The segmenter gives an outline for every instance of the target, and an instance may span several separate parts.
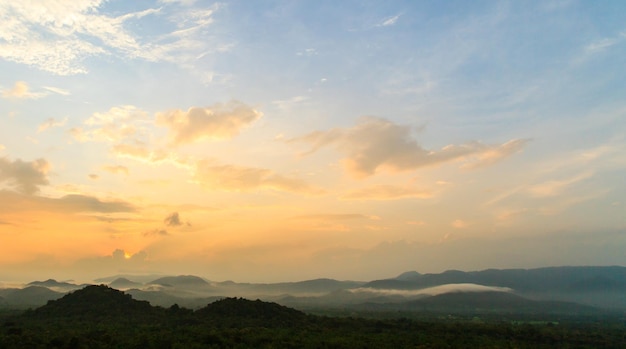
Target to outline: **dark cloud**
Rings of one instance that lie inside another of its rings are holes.
[[[49,185],[47,174],[51,167],[49,163],[44,159],[38,159],[30,162],[26,162],[19,159],[12,161],[4,157],[0,159],[0,182],[8,182],[9,186],[21,193],[31,195],[38,192],[40,186]]]
[[[170,234],[166,231],[167,230],[162,229],[153,229],[143,233],[143,236],[146,237],[167,236]]]
[[[183,224],[180,219],[179,213],[178,212],[174,212],[170,214],[164,219],[165,226],[174,227],[183,225]]]

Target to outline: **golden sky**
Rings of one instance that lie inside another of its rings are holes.
[[[133,2],[93,0],[0,1],[0,281],[49,278],[86,280],[121,273],[196,274],[213,280],[284,281],[326,277],[363,280],[390,277],[409,270],[427,272],[564,265],[625,265],[626,249],[626,100],[626,3],[615,2],[543,1],[539,2],[331,1],[222,2],[170,0]]]

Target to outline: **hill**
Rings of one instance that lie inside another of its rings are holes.
[[[199,277],[191,275],[182,275],[178,276],[172,276],[162,277],[147,283],[147,284],[156,285],[175,287],[196,288],[200,288],[209,287],[210,285],[207,281]]]
[[[143,284],[136,282],[130,280],[126,278],[121,277],[112,281],[109,285],[111,287],[117,289],[123,289],[134,288],[142,286]]]
[[[7,305],[18,307],[34,307],[46,304],[48,301],[57,299],[63,296],[63,293],[56,292],[44,287],[36,286],[29,286],[22,289],[11,289],[10,292],[4,294],[4,300]]]
[[[241,298],[225,298],[209,304],[205,307],[198,310],[194,313],[201,319],[209,319],[215,321],[223,326],[227,326],[234,321],[240,324],[244,323],[249,324],[263,324],[263,326],[292,327],[307,321],[307,315],[300,311],[276,303],[266,302],[259,300],[253,301]]]
[[[45,281],[34,281],[29,283],[28,286],[34,286],[45,287],[51,289],[60,291],[65,292],[77,289],[85,286],[77,285],[72,283],[64,282],[59,282],[53,279],[49,279]]]
[[[104,285],[91,285],[81,289],[70,293],[56,300],[50,301],[46,305],[36,309],[33,313],[38,319],[63,318],[67,320],[96,319],[113,319],[126,322],[152,316],[155,312],[153,307],[148,302],[135,300],[129,295],[117,290]]]

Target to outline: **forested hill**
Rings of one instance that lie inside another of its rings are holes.
[[[148,302],[135,300],[129,295],[104,285],[86,287],[68,294],[41,307],[19,315],[0,317],[0,349],[73,348],[336,348],[403,348],[408,347],[431,348],[483,348],[488,347],[551,348],[555,346],[575,348],[619,348],[623,343],[625,330],[623,318],[585,324],[527,323],[520,325],[514,322],[437,319],[425,321],[402,318],[372,320],[348,317],[327,317],[308,315],[296,310],[273,303],[235,298],[221,299],[195,311],[175,306],[164,308],[151,306]]]

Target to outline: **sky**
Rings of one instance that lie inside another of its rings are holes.
[[[392,277],[409,270],[434,273],[450,269],[525,268],[566,265],[626,265],[626,1],[340,1],[66,0],[0,0],[0,281],[44,279],[87,280],[117,274],[194,274],[213,280],[260,282],[293,281],[325,277],[346,280],[368,280]]]

